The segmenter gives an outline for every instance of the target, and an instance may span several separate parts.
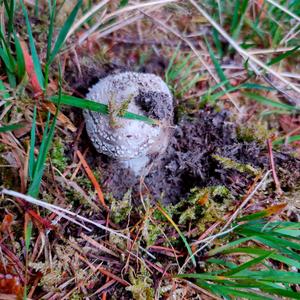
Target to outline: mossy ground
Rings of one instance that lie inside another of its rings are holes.
[[[298,134],[300,121],[298,111],[281,105],[285,100],[281,92],[270,87],[262,77],[256,76],[249,67],[248,61],[243,62],[230,45],[188,2],[172,4],[153,12],[144,11],[149,15],[98,39],[92,36],[81,45],[75,43],[101,16],[136,2],[130,1],[111,1],[104,10],[86,23],[67,42],[66,47],[51,68],[49,95],[56,94],[58,87],[58,62],[62,63],[63,91],[84,98],[90,86],[107,74],[128,70],[154,73],[166,80],[173,92],[176,109],[172,141],[165,155],[156,161],[149,175],[141,180],[121,168],[118,163],[96,152],[86,134],[81,110],[64,106],[61,111],[76,128],[72,132],[61,118],[57,123],[51,150],[47,156],[39,196],[44,202],[65,208],[98,224],[106,226],[106,230],[91,226],[91,232],[56,213],[24,202],[18,198],[1,196],[0,219],[1,270],[4,265],[10,267],[31,299],[177,299],[211,298],[205,288],[197,288],[196,281],[188,282],[175,277],[181,272],[203,274],[221,269],[209,265],[207,253],[241,237],[238,233],[216,238],[195,256],[196,267],[190,262],[182,269],[189,256],[182,234],[193,251],[198,251],[198,242],[216,234],[254,189],[254,195],[239,213],[243,216],[286,202],[286,208],[275,213],[270,220],[299,222],[299,184],[300,180],[299,141],[290,146],[275,145],[269,150],[266,141],[280,135]],[[0,132],[0,186],[26,194],[29,185],[28,172],[29,146],[34,104],[38,106],[35,155],[39,154],[48,108],[42,105],[46,99],[35,95],[30,79],[26,77],[15,89],[9,89],[12,107],[9,111],[1,101],[1,125],[19,122],[31,125],[19,131]],[[277,8],[261,9],[262,13],[257,15],[259,2],[243,2],[248,9],[238,5],[238,1],[225,1],[223,10],[219,11],[215,1],[205,1],[206,9],[248,51],[270,50],[270,54],[261,53],[256,55],[267,64],[279,54],[273,50],[281,47],[280,41],[289,35],[292,20]],[[41,62],[45,61],[48,19],[44,13],[34,16],[34,7],[27,6]],[[299,58],[296,54],[280,60],[280,69],[294,84],[299,84]],[[103,208],[93,182],[78,158],[77,151],[81,153],[100,186],[110,211]],[[255,189],[269,168],[274,166],[283,194],[277,194],[272,173],[259,189]],[[226,262],[220,268],[249,260],[249,254],[242,257],[220,255],[215,258]],[[19,35],[28,43],[28,38],[22,13],[18,9],[16,27]],[[290,266],[270,258],[266,263],[274,270],[290,270]],[[98,34],[128,15],[112,18],[98,28]],[[9,87],[5,68],[1,63],[1,80]],[[176,29],[181,35],[180,39],[156,20]],[[293,48],[299,41],[291,37],[284,46]],[[245,90],[263,96],[251,99]],[[54,31],[58,33],[62,23],[59,19]],[[213,47],[214,56],[208,50],[206,41]],[[299,291],[299,285],[292,284],[290,290]],[[299,5],[294,3],[293,12],[299,13]],[[29,224],[33,225],[32,234],[28,233]],[[271,167],[270,152],[274,157],[274,163]],[[58,19],[65,15],[62,7]],[[47,12],[47,5],[40,8]],[[245,83],[251,85],[236,88]],[[84,7],[88,10],[88,4],[86,0]],[[254,242],[246,246],[257,246]],[[188,37],[190,45],[184,42]]]

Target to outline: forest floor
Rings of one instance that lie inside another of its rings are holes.
[[[5,0],[1,3],[0,71],[0,299],[300,299],[300,222],[300,116],[299,112],[300,102],[300,3],[296,1],[280,4],[272,0],[240,1],[180,1],[172,0],[146,1],[120,0],[106,1],[23,1]],[[86,132],[82,109],[90,109],[109,115],[109,110],[91,103],[84,97],[92,85],[109,74],[123,71],[147,72],[157,74],[166,82],[173,95],[175,111],[171,140],[165,154],[153,166],[145,178],[135,177],[113,160],[95,150]]]

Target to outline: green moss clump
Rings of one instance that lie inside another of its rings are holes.
[[[76,292],[72,293],[72,295],[70,296],[70,300],[80,300],[84,299],[82,295],[77,292]]]
[[[162,232],[163,230],[159,228],[159,225],[153,224],[149,222],[151,221],[147,218],[144,223],[143,228],[142,234],[145,241],[146,241],[147,247],[154,245],[158,237]]]
[[[55,167],[60,171],[62,172],[63,171],[67,168],[68,164],[68,160],[64,153],[64,145],[61,138],[60,139],[59,137],[54,139],[53,146],[51,150],[51,160],[54,166]]]
[[[225,213],[230,205],[230,201],[234,198],[231,193],[225,186],[209,186],[211,187],[200,188],[196,188],[192,189],[188,197],[172,207],[173,214],[174,218],[178,217],[178,224],[182,225],[186,225],[190,222],[199,227],[200,230],[204,230],[207,223],[215,222],[222,219]]]
[[[240,125],[237,129],[237,137],[239,141],[244,142],[253,142],[255,141],[261,144],[265,144],[265,142],[274,132],[267,129],[266,124],[259,124],[259,123],[249,127],[241,126]]]
[[[154,289],[152,288],[153,282],[149,274],[142,264],[141,273],[135,275],[133,269],[130,268],[129,273],[129,279],[131,283],[131,285],[127,287],[126,286],[126,290],[131,292],[134,300],[150,300],[154,299]]]
[[[229,158],[220,156],[218,155],[212,155],[212,157],[222,164],[224,168],[229,169],[234,169],[242,173],[248,173],[248,174],[256,176],[260,174],[261,172],[261,170],[253,167],[252,165],[248,164],[243,164],[235,161]]]
[[[118,120],[117,118],[121,116],[124,116],[133,98],[133,95],[131,95],[121,103],[117,105],[113,97],[109,100],[108,104],[109,120],[109,124],[112,128],[116,128],[120,127],[120,124],[118,124]]]
[[[131,190],[128,190],[124,195],[122,200],[117,200],[110,195],[109,202],[110,200],[111,206],[110,204],[111,209],[110,211],[111,215],[110,215],[114,223],[119,223],[126,220],[128,217],[132,208],[131,201]]]

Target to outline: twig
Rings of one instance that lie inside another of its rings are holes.
[[[269,157],[270,161],[270,165],[272,172],[272,174],[276,189],[276,192],[280,195],[284,194],[281,188],[279,180],[276,172],[274,158],[272,148],[272,142],[270,138],[268,139],[267,140],[267,144]]]
[[[245,199],[238,208],[232,215],[224,226],[221,230],[221,232],[228,228],[228,227],[232,222],[238,215],[240,212],[247,204],[253,197],[255,194],[261,187],[265,182],[271,171],[272,170],[268,170],[265,174],[261,180],[248,196]]]
[[[92,183],[94,187],[97,192],[98,197],[100,202],[104,207],[106,210],[110,210],[109,209],[105,202],[104,198],[103,193],[99,184],[96,178],[91,169],[87,163],[83,156],[79,150],[77,150],[76,153],[82,164],[85,171]]]
[[[48,203],[43,201],[38,200],[32,197],[15,191],[4,189],[0,190],[0,194],[7,195],[14,197],[16,197],[24,200],[32,204],[40,206],[45,208],[78,225],[84,228],[89,231],[93,231],[91,229],[80,223],[75,220],[75,218],[79,219],[80,220],[93,225],[105,231],[118,236],[127,240],[131,242],[133,242],[129,237],[110,228],[100,224],[97,222],[91,220],[66,209]],[[138,247],[153,259],[157,258],[144,248],[140,246]],[[69,217],[67,214],[71,215],[73,218]]]

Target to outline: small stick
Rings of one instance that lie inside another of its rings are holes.
[[[269,139],[267,139],[268,153],[269,153],[270,165],[274,182],[276,187],[276,192],[280,195],[284,194],[281,188],[279,180],[276,172],[274,158],[272,148],[272,141],[269,137]]]
[[[92,183],[97,192],[98,197],[101,204],[103,205],[106,210],[109,210],[108,206],[105,203],[104,197],[100,186],[97,180],[89,166],[83,156],[79,150],[77,150],[76,153],[82,164],[84,169]]]

